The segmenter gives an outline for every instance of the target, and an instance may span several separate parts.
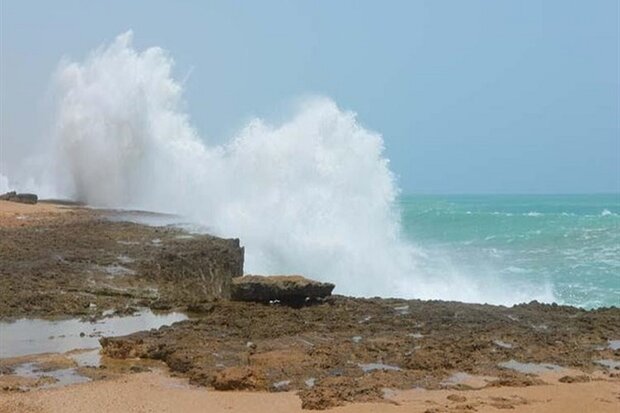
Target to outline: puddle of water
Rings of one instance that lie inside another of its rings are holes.
[[[512,349],[513,347],[513,345],[500,340],[494,340],[493,342],[496,346],[507,349]]]
[[[92,267],[96,270],[103,272],[112,276],[116,276],[133,275],[137,273],[133,270],[118,264],[113,264],[106,266],[102,266],[96,265]]]
[[[424,337],[424,335],[420,333],[409,333],[408,336],[416,339],[419,339]]]
[[[495,377],[483,376],[476,376],[463,372],[457,372],[451,376],[440,383],[440,385],[446,387],[467,386],[471,388],[482,388],[486,386],[490,382],[498,378]]]
[[[519,362],[513,359],[507,362],[498,363],[498,366],[502,368],[514,370],[526,374],[538,374],[550,372],[556,372],[564,370],[564,368],[560,366],[552,364],[540,363],[525,363]]]
[[[49,388],[65,386],[71,384],[84,383],[90,381],[90,379],[78,374],[75,368],[71,368],[46,371],[41,371],[37,363],[33,362],[31,363],[26,363],[16,366],[14,370],[15,375],[28,378],[39,379],[43,377],[51,377],[55,379],[55,381],[41,385],[40,388]]]
[[[304,382],[306,386],[306,387],[310,388],[314,387],[316,380],[316,378],[312,377],[310,378],[309,378]]]
[[[614,350],[620,350],[620,340],[610,340],[609,339],[608,344],[609,349]]]
[[[101,356],[98,349],[93,349],[95,350],[80,351],[67,354],[68,357],[75,361],[78,367],[99,367],[101,364]]]
[[[355,343],[358,343],[362,341],[362,337],[360,336],[353,336],[351,340]]]
[[[99,348],[99,337],[104,336],[120,336],[143,330],[149,330],[189,318],[184,314],[180,313],[154,314],[150,309],[143,309],[133,316],[105,318],[94,323],[77,319],[61,320],[21,319],[11,322],[0,322],[0,358],[5,358],[44,353],[62,353],[75,349],[86,349]]]
[[[283,380],[285,381],[281,381],[274,383],[273,383],[272,387],[277,391],[282,391],[286,389],[287,389],[291,382],[290,380]]]
[[[441,382],[440,384],[444,386],[453,386],[457,385],[462,384],[474,377],[469,374],[464,372],[458,372],[456,373],[455,373],[447,379]]]
[[[135,241],[131,241],[119,240],[116,242],[121,245],[139,245],[140,243]]]
[[[358,364],[359,367],[366,373],[371,372],[376,370],[391,371],[401,371],[402,369],[396,366],[387,365],[382,363],[369,363],[365,364]]]
[[[548,326],[545,324],[541,324],[539,325],[532,325],[532,329],[533,328],[538,331],[546,331],[548,330]]]
[[[178,235],[174,238],[179,239],[192,239],[196,237],[193,235],[183,234],[185,235]]]
[[[118,261],[124,264],[127,264],[135,262],[135,259],[132,258],[126,255],[121,255],[117,256],[117,258]]]
[[[400,315],[405,315],[409,314],[409,305],[404,305],[400,306],[394,307],[394,310]]]
[[[367,322],[371,320],[372,318],[373,317],[369,315],[367,316],[366,316],[357,322],[360,324],[366,323]]]
[[[604,359],[595,361],[598,364],[607,368],[611,370],[618,369],[620,369],[620,361],[609,359]]]

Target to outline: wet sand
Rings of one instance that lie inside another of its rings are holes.
[[[169,413],[178,412],[195,413],[208,411],[212,413],[228,412],[283,413],[302,412],[300,399],[293,393],[220,392],[187,385],[185,380],[169,377],[164,372],[155,372],[134,374],[111,380],[20,394],[0,394],[0,413],[95,412],[137,412]],[[438,390],[434,391],[416,390],[394,392],[384,402],[351,404],[326,411],[332,412],[353,413],[407,412],[416,413],[448,413],[469,412],[494,413],[507,410],[517,413],[581,413],[586,412],[617,413],[620,400],[620,383],[617,379],[568,384],[558,382],[543,376],[550,384],[524,388],[498,387],[473,391]]]

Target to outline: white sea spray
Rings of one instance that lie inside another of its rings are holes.
[[[246,248],[246,271],[256,273],[301,273],[314,278],[336,282],[338,292],[352,295],[433,298],[508,304],[530,300],[553,301],[550,289],[524,285],[520,290],[506,286],[501,280],[480,277],[480,273],[466,273],[440,252],[425,250],[404,239],[396,202],[399,190],[385,154],[382,136],[362,126],[354,112],[344,110],[327,97],[307,98],[289,120],[279,124],[272,124],[262,119],[253,119],[225,144],[212,145],[198,135],[183,108],[183,86],[172,77],[174,61],[167,52],[155,46],[139,52],[132,47],[132,32],[119,35],[110,45],[97,48],[82,62],[63,61],[54,78],[57,110],[53,134],[56,164],[53,182],[58,193],[98,206],[136,208],[180,214],[222,236],[240,238]]]

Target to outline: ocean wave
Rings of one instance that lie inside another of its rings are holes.
[[[502,272],[506,272],[510,273],[521,274],[529,273],[532,271],[524,268],[514,266],[510,266],[503,269]]]
[[[276,126],[262,119],[253,119],[231,139],[220,145],[210,145],[201,139],[183,108],[183,86],[172,77],[173,60],[168,52],[156,47],[140,51],[132,47],[132,32],[117,37],[111,44],[98,48],[83,61],[62,61],[54,78],[57,101],[53,157],[57,173],[51,177],[58,193],[96,206],[133,208],[175,213],[221,236],[240,238],[246,250],[246,271],[256,273],[301,273],[314,278],[335,282],[339,293],[366,296],[396,296],[510,304],[531,300],[554,301],[551,288],[541,289],[539,283],[516,286],[492,276],[480,278],[482,270],[452,267],[450,252],[430,252],[405,240],[396,203],[399,190],[385,154],[382,136],[363,127],[354,112],[344,110],[327,97],[315,97],[302,101],[293,116]]]

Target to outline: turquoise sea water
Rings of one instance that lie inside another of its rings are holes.
[[[614,305],[620,307],[620,194],[602,195],[462,195],[440,196],[413,195],[401,197],[402,223],[407,237],[415,244],[424,248],[443,251],[453,265],[457,265],[469,274],[493,272],[494,280],[501,279],[510,287],[515,282],[550,289],[557,302],[589,308]]]

